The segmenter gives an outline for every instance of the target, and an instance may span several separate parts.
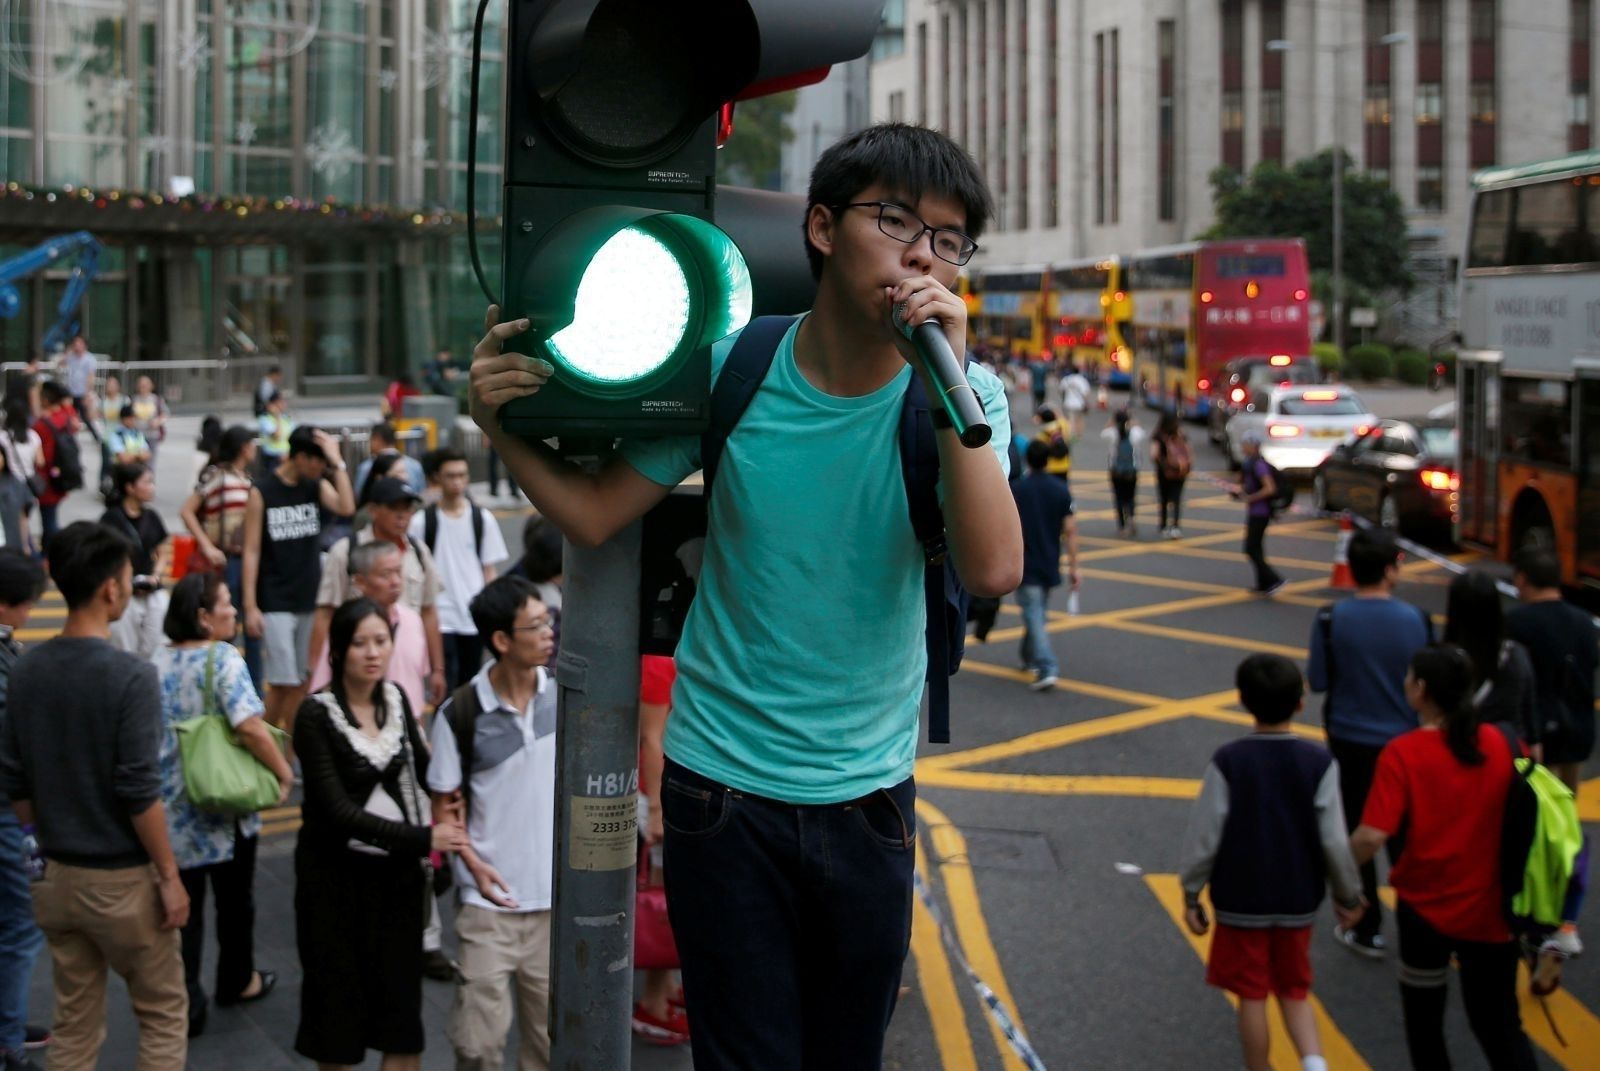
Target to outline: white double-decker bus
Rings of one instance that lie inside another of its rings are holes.
[[[1600,152],[1589,152],[1524,166],[1492,169],[1477,174],[1460,304],[1462,344],[1458,372],[1458,422],[1460,441],[1459,535],[1463,541],[1489,549],[1501,560],[1511,560],[1522,546],[1541,543],[1558,552],[1566,583],[1600,586]]]

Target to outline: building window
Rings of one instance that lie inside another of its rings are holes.
[[[1106,62],[1106,34],[1099,33],[1094,35],[1094,136],[1095,180],[1094,184],[1095,222],[1102,224],[1106,221],[1106,92],[1107,83]]]
[[[1417,35],[1419,42],[1436,43],[1442,41],[1444,20],[1443,9],[1443,0],[1418,0],[1416,15]]]
[[[1242,90],[1231,90],[1223,92],[1221,103],[1221,129],[1226,133],[1242,131],[1244,127],[1244,111]]]
[[[1477,42],[1493,42],[1496,32],[1496,0],[1471,0],[1469,17],[1471,40]]]
[[[904,122],[905,104],[905,92],[896,90],[890,93],[888,98],[889,122]]]
[[[1418,209],[1425,212],[1438,213],[1444,211],[1442,167],[1435,165],[1422,165],[1417,168],[1417,183],[1416,196]]]
[[[1390,88],[1387,84],[1367,85],[1364,113],[1364,120],[1367,125],[1388,125],[1392,119]]]
[[[1110,220],[1114,223],[1119,221],[1120,215],[1120,30],[1113,29],[1110,33],[1110,86],[1109,90],[1110,106]]]
[[[1574,87],[1569,97],[1569,123],[1573,125],[1587,125],[1590,121],[1590,99],[1587,87]]]
[[[916,86],[917,120],[920,125],[926,125],[927,121],[928,31],[928,26],[925,21],[917,24],[916,31]]]
[[[1469,96],[1470,119],[1475,123],[1493,124],[1496,120],[1496,105],[1495,84],[1491,82],[1475,82],[1470,85]]]
[[[1571,0],[1570,6],[1571,28],[1571,38],[1576,41],[1589,41],[1591,36],[1592,7],[1591,0]]]
[[[905,46],[905,0],[886,0],[879,29],[873,41],[871,49],[871,57],[875,61],[904,54]]]
[[[1389,185],[1391,181],[1391,177],[1388,168],[1384,167],[1367,168],[1366,174],[1372,180],[1385,186]]]
[[[1393,21],[1391,0],[1366,0],[1365,11],[1365,26],[1366,38],[1374,43],[1383,36],[1392,32]]]
[[[1175,220],[1175,104],[1174,99],[1175,77],[1175,20],[1158,21],[1158,218],[1163,221]]]
[[[1260,122],[1263,129],[1275,130],[1283,128],[1283,94],[1281,89],[1264,89],[1260,95],[1260,103],[1261,115]]]
[[[951,64],[951,18],[947,11],[941,15],[939,44],[940,54],[940,129],[948,134],[952,132],[951,115],[952,73]]]
[[[1044,122],[1046,134],[1045,216],[1044,225],[1049,228],[1058,227],[1059,221],[1056,188],[1059,176],[1058,103],[1059,90],[1058,81],[1059,23],[1057,5],[1052,2],[1045,5],[1046,29]]]
[[[1415,102],[1416,122],[1420,125],[1434,125],[1439,123],[1441,118],[1441,88],[1440,83],[1421,83],[1417,86]]]

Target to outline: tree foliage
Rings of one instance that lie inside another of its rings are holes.
[[[735,107],[733,133],[718,154],[718,182],[774,190],[780,187],[782,149],[795,135],[788,121],[796,106],[796,91],[791,91],[739,102]]]
[[[1226,166],[1211,172],[1216,222],[1201,238],[1259,237],[1304,237],[1312,272],[1332,272],[1332,201],[1333,149],[1286,167],[1272,161],[1262,161],[1247,177]],[[1400,200],[1387,184],[1353,168],[1346,153],[1343,196],[1344,220],[1344,271],[1348,291],[1409,290],[1413,280],[1406,266],[1406,221]]]

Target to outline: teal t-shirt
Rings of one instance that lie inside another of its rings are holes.
[[[712,493],[708,536],[699,585],[677,652],[678,673],[665,742],[666,753],[687,768],[743,791],[802,805],[841,802],[898,783],[912,774],[926,661],[922,554],[911,527],[898,448],[899,416],[910,367],[871,395],[849,398],[827,395],[806,381],[794,362],[794,326],[785,335],[764,383],[729,438]],[[672,487],[701,467],[698,436],[625,442],[622,455],[642,476]],[[1008,403],[1000,381],[974,363],[968,375],[986,410],[1003,471],[1010,434]],[[737,336],[729,336],[713,349],[713,377],[718,376]]]

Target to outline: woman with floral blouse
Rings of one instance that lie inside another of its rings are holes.
[[[207,883],[214,892],[219,952],[215,991],[216,1004],[224,1006],[265,998],[277,981],[274,972],[255,970],[253,959],[253,883],[260,822],[259,815],[238,816],[199,810],[188,800],[175,725],[211,711],[226,717],[240,742],[279,778],[281,805],[293,786],[293,772],[262,718],[263,706],[237,649],[232,644],[239,617],[221,573],[207,572],[188,575],[173,588],[164,627],[171,644],[158,650],[153,657],[161,685],[165,733],[161,753],[163,794],[172,845],[192,909],[182,933],[182,951],[189,998],[190,1038],[204,1031],[208,999],[199,978],[204,937],[204,907]]]

